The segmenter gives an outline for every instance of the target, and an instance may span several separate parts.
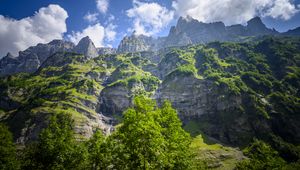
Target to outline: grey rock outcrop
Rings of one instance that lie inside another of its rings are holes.
[[[206,23],[200,22],[188,16],[186,17],[180,17],[175,28],[180,32],[186,33],[186,34],[191,40],[193,44],[200,43],[205,43],[218,40],[219,41],[223,41],[228,39],[228,34],[225,27],[224,23],[220,22],[210,23]]]
[[[137,35],[134,31],[133,34],[130,36],[125,36],[121,41],[118,47],[117,51],[118,53],[122,53],[135,52],[148,51],[151,49],[152,37],[148,37],[143,35]]]
[[[190,44],[192,44],[192,43],[191,39],[187,36],[185,32],[180,32],[177,28],[173,26],[174,27],[171,27],[169,34],[165,40],[164,45],[164,47],[168,47],[183,46]]]
[[[278,32],[277,31],[273,29],[273,30],[266,27],[266,26],[259,17],[256,17],[252,19],[247,22],[246,30],[247,32],[246,34],[249,36],[267,35],[271,35],[278,34]]]
[[[286,32],[282,33],[282,35],[287,36],[300,36],[300,27],[297,27],[297,28],[289,30]]]
[[[180,116],[183,120],[188,119],[195,118],[199,117],[204,114],[208,114],[220,111],[228,110],[234,108],[239,107],[242,101],[240,96],[226,96],[226,89],[220,89],[211,82],[209,81],[198,79],[193,76],[180,76],[182,75],[171,76],[169,75],[164,81],[159,88],[156,93],[155,97],[158,101],[158,103],[162,103],[163,101],[167,100],[171,101],[172,105],[178,110]]]
[[[114,48],[104,47],[100,47],[102,48],[97,48],[98,52],[99,55],[114,54],[116,54],[116,49]]]
[[[240,24],[229,26],[225,26],[224,22],[204,23],[199,21],[188,16],[186,17],[181,17],[179,18],[176,26],[172,26],[169,32],[168,36],[155,38],[142,35],[136,35],[135,32],[130,36],[124,37],[119,46],[117,52],[120,53],[134,52],[149,51],[157,51],[165,48],[172,47],[185,46],[191,44],[207,43],[215,41],[231,41],[238,42],[243,41],[242,37],[249,36],[275,35],[279,34],[276,30],[267,28],[260,18],[256,17],[248,21],[246,27]]]
[[[119,84],[105,88],[105,89],[102,90],[100,97],[100,102],[99,111],[105,115],[109,116],[118,115],[119,115],[126,109],[131,105],[130,90],[125,86],[121,84]]]
[[[89,58],[94,58],[98,56],[98,51],[91,39],[87,36],[87,37],[82,38],[76,46],[73,51],[77,53],[82,54]]]
[[[13,56],[9,53],[7,55],[0,60],[0,76],[3,75],[8,75],[15,72],[16,68],[20,63],[20,62],[17,58]]]
[[[57,52],[69,52],[73,50],[74,44],[70,42],[68,42],[61,40],[54,40],[47,44],[39,44],[35,46],[30,47],[24,51],[19,52],[19,54],[17,57],[13,57],[13,56],[9,54],[5,57],[0,60],[0,76],[10,75],[15,73],[24,72],[31,73],[35,72],[46,59]]]

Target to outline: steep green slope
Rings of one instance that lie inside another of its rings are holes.
[[[104,62],[102,57],[96,58],[92,60],[88,60],[83,56],[70,53],[57,53],[46,60],[38,71],[32,75],[22,74],[2,78],[0,82],[1,96],[1,119],[6,121],[10,126],[16,139],[21,143],[36,139],[41,129],[46,127],[48,118],[51,114],[66,113],[71,113],[76,122],[75,130],[79,137],[88,137],[92,135],[95,128],[99,128],[108,134],[112,127],[111,122],[111,118],[97,113],[99,108],[99,97],[101,92],[105,87],[110,88],[114,86],[122,86],[131,88],[133,82],[143,82],[146,84],[145,88],[149,93],[154,90],[159,82],[159,80],[152,77],[150,73],[145,72],[132,64],[130,60],[122,55],[116,56],[106,56],[113,57],[113,61]]]
[[[299,92],[300,40],[287,38],[267,38],[261,41],[238,44],[236,43],[211,43],[205,46],[198,46],[190,47],[184,52],[178,52],[175,54],[182,55],[181,53],[188,54],[191,49],[195,51],[188,63],[180,64],[180,57],[176,60],[179,66],[166,76],[159,89],[158,96],[161,101],[165,99],[170,100],[177,109],[188,130],[195,135],[203,133],[220,141],[231,145],[240,146],[245,146],[252,142],[253,138],[259,138],[271,144],[274,148],[278,150],[281,156],[290,161],[298,160],[300,151],[297,146],[300,144],[300,100]]]
[[[6,122],[12,131],[17,142],[22,143],[36,139],[41,129],[47,126],[49,117],[54,114],[65,113],[70,113],[75,121],[75,131],[78,138],[89,137],[98,128],[108,134],[122,118],[122,112],[132,105],[132,100],[134,96],[142,94],[157,100],[160,106],[164,100],[169,100],[177,110],[185,128],[193,136],[203,134],[220,143],[243,148],[252,143],[255,137],[271,145],[287,162],[297,161],[300,157],[299,145],[300,141],[300,68],[300,38],[281,38],[267,37],[260,40],[243,43],[222,43],[216,42],[205,45],[198,45],[165,49],[157,53],[132,53],[113,55],[105,55],[89,60],[83,56],[71,53],[57,53],[47,59],[42,65],[38,71],[33,74],[21,74],[0,78],[0,115],[1,121]],[[222,154],[224,149],[215,154]]]

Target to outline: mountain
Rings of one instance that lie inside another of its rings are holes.
[[[104,47],[100,47],[102,48],[97,48],[99,56],[100,55],[111,54],[115,54],[116,53],[116,49],[114,48]]]
[[[24,51],[19,52],[19,54],[16,58],[9,53],[5,57],[0,60],[0,76],[9,75],[22,72],[28,73],[32,73],[38,70],[38,69],[49,57],[58,52],[72,52],[76,53],[81,54],[89,58],[94,58],[98,56],[98,50],[93,43],[89,37],[83,37],[76,46],[73,43],[61,40],[54,40],[47,44],[39,44],[35,46],[30,47]],[[114,50],[108,51],[103,53],[115,53]]]
[[[288,36],[300,36],[300,27],[297,27],[297,28],[290,30],[286,31],[288,32],[283,33],[283,35]]]
[[[159,62],[156,64],[139,53],[119,54],[106,55],[92,58],[74,53],[62,52],[57,53],[46,59],[35,74],[18,75],[1,79],[1,108],[5,114],[1,117],[10,124],[18,141],[25,142],[36,138],[36,134],[45,125],[43,120],[52,112],[71,112],[78,122],[76,132],[84,136],[89,136],[94,128],[99,126],[107,133],[118,121],[116,117],[132,104],[132,97],[137,94],[145,94],[151,96],[161,103],[166,99],[170,100],[187,128],[192,133],[202,132],[218,141],[232,145],[243,146],[251,142],[253,137],[275,142],[274,136],[284,143],[296,144],[300,142],[299,109],[299,62],[297,57],[300,53],[300,40],[285,38],[267,38],[256,43],[222,43],[218,42],[202,45],[183,47],[161,53]],[[7,60],[12,56],[6,56]]]
[[[206,24],[188,17],[179,19],[177,25],[171,28],[168,36],[155,38],[133,34],[124,38],[117,49],[107,48],[96,48],[89,37],[84,37],[76,46],[72,43],[59,40],[55,40],[47,44],[39,44],[19,53],[18,57],[12,56],[9,52],[0,62],[0,122],[4,122],[12,132],[14,141],[21,146],[38,140],[41,131],[48,126],[50,117],[54,115],[70,114],[74,122],[73,130],[78,141],[84,141],[89,138],[98,130],[108,135],[120,126],[125,110],[134,106],[133,99],[141,95],[151,98],[157,102],[160,108],[166,100],[170,101],[181,121],[175,124],[182,127],[192,136],[194,148],[197,152],[197,156],[204,159],[210,168],[234,169],[236,162],[244,159],[241,149],[247,147],[245,154],[251,161],[256,154],[263,154],[258,158],[264,158],[265,154],[273,158],[275,154],[284,162],[295,164],[300,158],[299,144],[300,140],[300,38],[296,36],[287,36],[271,29],[266,28],[259,18],[251,19],[246,26],[240,25],[226,26],[221,22]],[[265,143],[259,145],[265,149],[257,152],[255,144],[259,143],[256,139]],[[255,152],[250,154],[248,145]],[[140,109],[143,114],[143,109],[137,107],[133,109]],[[129,113],[136,114],[132,109]],[[138,129],[140,134],[144,130]],[[248,36],[253,37],[245,40]]]
[[[249,36],[267,35],[275,35],[279,33],[274,29],[270,29],[266,27],[266,26],[259,17],[256,17],[252,19],[247,22],[246,31],[246,35]]]
[[[94,58],[98,56],[98,51],[91,39],[87,36],[87,37],[82,38],[79,42],[74,48],[73,51],[79,54],[82,54],[88,57],[89,58]]]
[[[134,32],[131,36],[126,36],[121,42],[118,48],[119,53],[129,52],[133,52],[148,51],[148,50],[155,51],[165,48],[175,46],[173,47],[183,46],[191,44],[207,43],[215,41],[228,41],[241,42],[248,37],[268,35],[276,35],[280,33],[275,30],[267,28],[260,18],[256,17],[248,21],[246,26],[240,25],[225,26],[224,22],[204,23],[199,21],[188,16],[186,17],[180,17],[177,22],[177,25],[171,27],[168,36],[164,37],[153,38],[142,35],[137,35],[136,36]]]
[[[151,49],[152,43],[152,37],[148,37],[143,35],[137,35],[134,31],[131,36],[125,36],[121,41],[118,47],[117,51],[118,53],[135,52],[148,51]]]
[[[96,48],[94,44],[89,37],[82,38],[76,46],[72,43],[61,40],[55,40],[47,44],[38,44],[37,46],[31,47],[24,51],[19,53],[19,56],[15,57],[10,56],[2,58],[0,61],[0,76],[9,75],[21,72],[34,73],[44,61],[50,56],[57,52],[73,52],[87,56],[89,58],[94,58],[100,55],[107,54],[139,52],[148,51],[152,51],[156,52],[162,50],[172,47],[178,47],[193,44],[204,44],[215,41],[226,42],[224,41],[241,42],[248,41],[250,37],[259,37],[269,35],[286,35],[290,36],[297,35],[297,29],[284,33],[280,34],[275,30],[270,29],[265,26],[259,17],[256,17],[248,21],[246,26],[240,25],[225,26],[223,22],[207,23],[200,22],[188,16],[179,18],[176,26],[171,27],[168,36],[155,38],[143,35],[137,35],[135,31],[129,36],[125,36],[121,41],[117,49],[107,48]]]
[[[57,52],[70,52],[74,48],[74,44],[72,43],[61,40],[54,40],[47,44],[39,44],[35,46],[30,47],[24,51],[19,52],[19,55],[16,57],[14,57],[9,54],[5,57],[0,60],[0,76],[8,75],[17,73],[22,72],[26,72],[31,73],[35,72],[46,59]]]

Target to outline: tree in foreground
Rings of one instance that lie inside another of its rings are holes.
[[[3,170],[14,170],[19,168],[19,164],[16,158],[16,148],[14,142],[13,144],[13,140],[12,135],[8,129],[4,124],[0,124],[0,169]]]
[[[75,140],[73,129],[73,121],[70,115],[66,114],[57,114],[51,117],[48,127],[43,130],[40,135],[37,143],[33,143],[27,146],[25,150],[23,161],[23,169],[82,169],[87,165],[85,165],[87,158],[87,152],[84,146]]]
[[[113,162],[113,158],[114,154],[112,147],[113,147],[109,137],[104,136],[101,131],[96,131],[92,137],[86,142],[87,150],[88,148],[89,157],[88,169],[96,170],[107,169],[111,166]]]
[[[134,107],[125,111],[123,121],[111,138],[118,144],[118,158],[114,164],[115,168],[120,169],[189,169],[191,164],[191,156],[189,148],[190,142],[190,136],[181,127],[181,123],[175,110],[171,106],[170,102],[165,102],[161,108],[158,108],[155,101],[141,96],[139,96],[134,99]]]
[[[239,169],[243,170],[245,169],[254,170],[266,170],[279,169],[283,169],[286,164],[286,162],[281,158],[276,150],[275,150],[269,145],[263,142],[264,141],[255,140],[251,145],[244,150],[244,153],[249,159],[243,161],[237,164],[237,168],[235,169]]]

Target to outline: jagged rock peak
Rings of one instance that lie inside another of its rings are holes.
[[[94,58],[98,56],[98,51],[91,39],[87,36],[83,38],[82,38],[76,46],[75,45],[74,51],[80,54],[82,54],[89,58]]]
[[[265,26],[265,25],[262,21],[260,17],[257,16],[251,19],[247,22],[247,25],[258,25],[256,26],[261,25]]]
[[[63,45],[76,46],[71,42],[59,39],[54,39],[56,40],[53,40],[47,44],[51,45],[62,46]]]
[[[129,36],[125,36],[121,41],[118,47],[117,51],[118,53],[135,52],[147,51],[150,50],[153,40],[153,39],[154,38],[150,37],[140,34],[139,36],[135,31]]]
[[[90,36],[85,36],[87,37],[84,37],[78,42],[77,47],[79,45],[83,45],[87,46],[92,44],[93,46],[94,44],[90,38],[88,37]]]
[[[9,51],[5,57],[10,58],[15,58]]]
[[[184,16],[180,16],[178,20],[178,22],[188,22],[195,21],[199,22],[199,21],[195,19],[188,15]]]
[[[99,56],[100,55],[111,54],[115,54],[117,50],[115,48],[105,47],[99,47],[101,48],[97,48]]]
[[[247,29],[249,33],[249,34],[256,35],[262,35],[273,34],[277,34],[278,32],[276,30],[267,28],[265,24],[262,21],[260,17],[255,17],[251,19],[247,22]]]

